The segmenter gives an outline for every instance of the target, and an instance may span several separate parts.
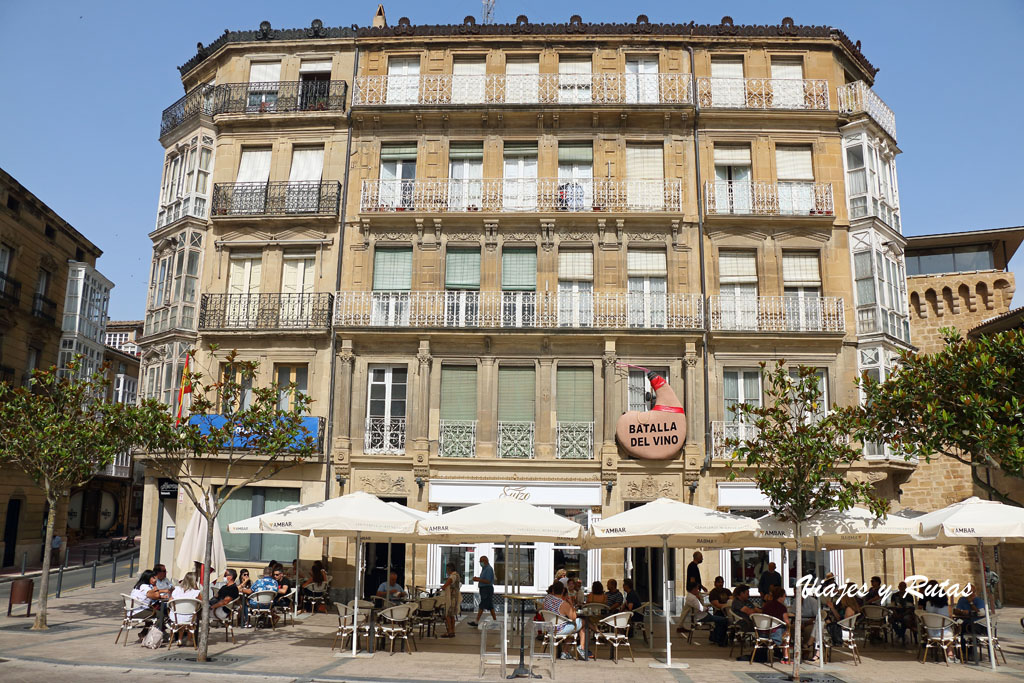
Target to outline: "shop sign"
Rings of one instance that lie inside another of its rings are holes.
[[[655,373],[648,371],[647,375],[656,396],[655,405],[650,411],[627,411],[617,420],[616,437],[621,447],[634,458],[646,460],[669,460],[679,456],[685,442],[686,430],[685,414],[680,402],[666,380]]]
[[[505,498],[510,498],[524,502],[528,501],[531,495],[525,486],[503,486],[501,494],[497,497],[500,499]]]
[[[178,483],[171,479],[165,478],[158,478],[158,488],[159,498],[174,498],[178,496],[179,491],[179,487]]]

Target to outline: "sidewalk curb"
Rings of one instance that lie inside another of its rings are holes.
[[[21,579],[36,579],[42,577],[42,572],[40,568],[39,570],[28,571],[23,575],[20,574],[0,576],[0,586]],[[138,553],[140,547],[136,546],[134,548],[123,551],[101,562],[97,562],[97,567],[109,566],[115,557],[119,561],[132,555]],[[84,564],[86,565],[77,564],[64,567],[65,572],[91,568],[92,564]],[[61,567],[50,567],[50,573],[51,579],[56,575]]]

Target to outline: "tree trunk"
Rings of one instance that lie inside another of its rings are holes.
[[[793,648],[790,654],[793,665],[793,680],[800,681],[801,640],[802,632],[802,590],[795,588],[795,614],[792,623],[792,636]],[[800,523],[796,521],[795,525],[796,557],[796,571],[798,580],[803,576],[802,555],[802,549]]]
[[[210,630],[210,586],[213,577],[210,567],[212,557],[213,525],[217,521],[202,511],[196,511],[206,517],[207,525],[207,530],[202,571],[201,610],[197,662],[203,662],[208,661],[208,649]]]
[[[47,500],[49,509],[47,517],[42,566],[42,573],[40,579],[39,603],[36,618],[32,630],[43,630],[48,629],[46,612],[51,558],[51,550],[56,514],[56,499],[52,500],[48,491]]]

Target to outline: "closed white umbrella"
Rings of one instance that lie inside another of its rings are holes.
[[[189,520],[174,560],[174,576],[180,580],[186,572],[194,571],[194,562],[205,563],[205,554],[207,535],[207,520],[200,510],[196,510]],[[213,539],[211,557],[211,566],[219,571],[225,570],[227,564],[223,541],[219,524],[213,526]],[[205,575],[199,578],[203,586],[204,595],[208,595],[210,582]],[[212,509],[214,503],[208,496],[204,501],[207,509]],[[209,574],[209,567],[204,567],[204,574]]]
[[[590,548],[661,545],[663,549],[662,561],[663,571],[663,607],[665,615],[666,641],[666,662],[650,664],[655,668],[689,668],[686,664],[673,664],[671,653],[671,631],[667,558],[669,547],[698,547],[702,548],[731,546],[735,544],[734,539],[746,534],[752,534],[756,525],[754,520],[665,498],[661,498],[644,505],[612,516],[590,526],[584,546]]]

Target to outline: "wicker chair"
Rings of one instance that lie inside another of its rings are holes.
[[[262,622],[264,623],[269,622],[272,628],[275,628],[275,611],[273,603],[275,598],[279,595],[276,591],[270,590],[266,591],[259,591],[251,594],[250,598],[249,615],[249,620],[250,624],[258,625]]]
[[[243,597],[239,596],[215,610],[211,610],[211,626],[215,624],[219,627],[222,626],[225,630],[225,642],[230,638],[233,644],[237,644],[234,633],[234,625],[240,618],[240,613]],[[226,616],[218,616],[219,610],[225,610]]]
[[[557,653],[563,644],[578,645],[578,632],[575,630],[569,633],[558,634],[558,628],[564,624],[573,623],[563,615],[547,610],[541,610],[540,613],[544,621],[553,628],[544,635],[544,644],[546,648],[550,648],[553,656],[557,656]],[[573,647],[571,653],[575,657],[579,657],[575,647]]]
[[[394,643],[396,639],[402,639],[407,645],[406,652],[410,654],[415,647],[415,640],[412,632],[413,628],[411,616],[416,605],[410,604],[402,604],[385,609],[378,613],[378,623],[376,631],[379,636],[388,638],[390,654],[394,655]]]
[[[928,612],[919,612],[917,615],[921,630],[920,639],[922,652],[921,663],[925,663],[929,650],[935,648],[942,652],[945,663],[949,665],[949,656],[948,651],[950,647],[958,647],[960,643],[960,638],[956,631],[956,622],[951,618],[945,615]]]
[[[685,606],[679,620],[680,626],[686,636],[687,644],[692,644],[693,640],[694,632],[698,630],[705,630],[711,633],[715,627],[714,621],[703,621],[695,618],[694,609],[689,606]]]
[[[862,611],[863,619],[861,623],[865,636],[865,642],[870,641],[872,632],[877,632],[879,636],[887,646],[895,637],[892,625],[892,611],[888,608],[879,605],[871,604],[862,606]]]
[[[339,623],[335,638],[332,644],[332,651],[337,645],[340,638],[342,641],[342,647],[345,647],[345,641],[353,637],[357,638],[361,635],[368,640],[370,636],[368,624],[368,611],[360,611],[356,619],[353,608],[342,604],[335,604],[339,619]]]
[[[977,632],[969,634],[962,634],[961,638],[966,649],[966,641],[969,639],[975,643],[984,653],[986,657],[988,654],[988,646],[990,639],[992,643],[993,651],[1002,656],[1004,664],[1006,664],[1006,658],[1000,646],[997,633],[998,625],[995,615],[992,615],[990,619],[981,618],[972,625]]]
[[[121,594],[123,614],[123,618],[121,626],[115,639],[116,645],[122,632],[125,632],[125,637],[124,646],[128,646],[129,633],[134,628],[145,628],[147,621],[155,618],[155,614],[152,609],[126,594]]]
[[[739,614],[730,607],[726,611],[726,615],[729,621],[727,628],[727,636],[730,642],[730,650],[729,657],[732,657],[733,650],[737,643],[739,644],[739,656],[743,657],[744,646],[747,642],[753,644],[755,638],[754,631],[748,626],[748,622]]]
[[[766,649],[768,664],[774,665],[774,650],[777,642],[771,637],[772,632],[781,627],[785,628],[785,623],[776,617],[766,614],[752,614],[751,619],[753,623],[754,633],[753,647],[750,660],[751,665],[759,649]],[[788,648],[787,636],[783,635],[783,646]]]
[[[413,624],[419,628],[419,636],[423,637],[425,631],[428,636],[433,632],[434,637],[437,637],[435,628],[436,622],[435,614],[438,600],[431,597],[429,598],[423,598],[419,600],[412,615]]]
[[[842,635],[842,645],[835,646],[828,637],[824,638],[822,645],[824,650],[826,661],[831,661],[831,655],[834,647],[839,647],[848,649],[853,658],[854,664],[860,664],[860,657],[855,637],[856,622],[860,615],[855,613],[854,615],[836,622],[840,627]]]
[[[191,598],[180,598],[169,601],[168,606],[168,624],[171,634],[168,644],[168,650],[176,639],[180,641],[181,636],[186,633],[190,635],[193,641],[194,647],[198,647],[196,635],[197,622],[202,606],[201,600]]]
[[[629,611],[624,611],[606,617],[600,620],[599,629],[595,635],[595,643],[599,644],[603,642],[608,644],[612,651],[612,661],[618,663],[618,648],[624,645],[629,648],[631,659],[635,663],[635,659],[628,636],[633,612]]]

